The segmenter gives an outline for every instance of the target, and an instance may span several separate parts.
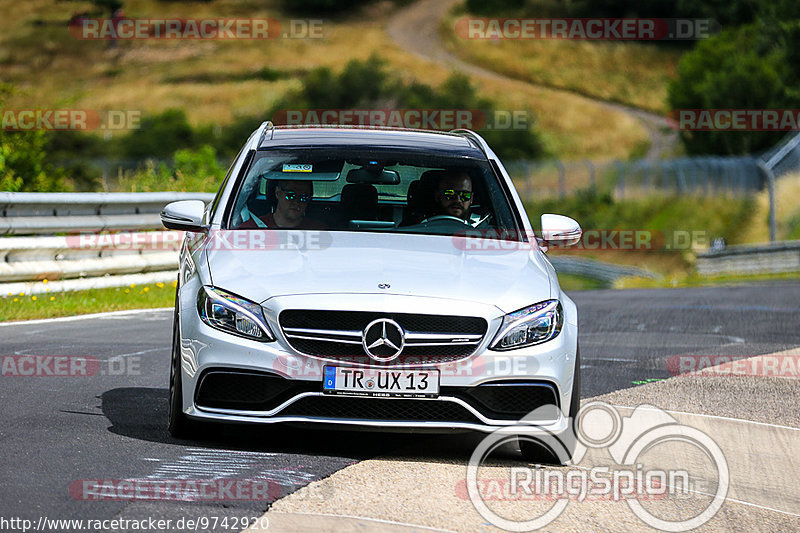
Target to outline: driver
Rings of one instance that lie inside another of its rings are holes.
[[[469,175],[464,171],[448,171],[441,174],[435,194],[435,205],[438,211],[434,216],[439,215],[451,216],[468,221],[470,218],[470,208],[473,198],[472,181]]]

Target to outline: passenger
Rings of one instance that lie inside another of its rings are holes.
[[[470,220],[470,208],[473,198],[472,185],[472,181],[469,175],[463,171],[448,171],[441,175],[435,194],[435,204],[439,212],[431,216],[440,216],[447,215],[462,219],[466,221]]]
[[[293,181],[281,180],[275,188],[276,206],[274,212],[258,217],[253,217],[239,225],[239,229],[269,228],[274,229],[301,229],[322,230],[328,228],[324,223],[310,218],[305,217],[306,208],[313,195],[313,185],[311,181],[303,181],[299,180]]]

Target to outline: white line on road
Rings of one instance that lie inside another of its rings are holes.
[[[0,327],[9,326],[31,325],[40,324],[49,324],[55,322],[64,322],[89,319],[106,318],[112,318],[123,317],[129,315],[141,314],[150,312],[173,311],[173,307],[167,307],[163,308],[154,308],[116,311],[80,315],[64,317],[59,317],[22,321],[0,322]]]
[[[755,421],[744,419],[728,417],[723,416],[689,412],[647,407],[643,406],[636,408],[628,406],[614,405],[612,406],[617,408],[635,410],[635,409],[656,411],[677,414],[710,418],[745,423],[760,425],[796,431],[800,431],[800,428]]]

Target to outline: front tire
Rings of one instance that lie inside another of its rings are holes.
[[[168,429],[171,436],[181,439],[188,439],[197,435],[199,424],[186,416],[183,410],[182,372],[180,364],[180,349],[178,303],[177,288],[173,325],[169,390],[168,419]]]
[[[539,439],[520,437],[518,441],[523,458],[528,462],[564,465],[573,457],[577,443],[577,419],[580,408],[581,388],[580,349],[578,344],[576,349],[575,366],[572,391],[568,416],[568,429],[559,435],[548,435],[548,439]]]

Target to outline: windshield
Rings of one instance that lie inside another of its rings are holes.
[[[492,232],[507,238],[520,235],[508,200],[488,162],[464,157],[443,157],[425,153],[390,150],[305,149],[301,150],[261,150],[253,159],[235,197],[227,228],[232,229],[323,229],[335,231],[355,231],[454,235],[466,231]]]

